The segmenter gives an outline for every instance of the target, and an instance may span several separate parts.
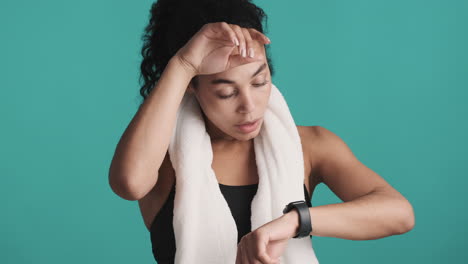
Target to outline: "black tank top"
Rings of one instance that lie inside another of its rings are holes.
[[[150,235],[153,255],[158,264],[174,264],[176,247],[175,246],[175,237],[173,227],[173,211],[175,192],[175,182],[165,203],[152,222],[150,229]],[[238,244],[243,236],[251,231],[251,224],[250,220],[251,216],[251,212],[250,208],[251,202],[258,188],[258,183],[255,184],[238,186],[232,186],[220,184],[219,183],[220,189],[228,204],[234,218],[238,232]],[[304,197],[309,207],[312,207],[309,195],[304,183]]]

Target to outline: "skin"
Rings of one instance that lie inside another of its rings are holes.
[[[358,160],[344,141],[331,131],[319,126],[311,126],[304,129],[303,139],[310,156],[314,157],[319,178],[345,203],[318,206],[309,208],[314,229],[310,235],[336,237],[345,239],[362,240],[375,239],[407,232],[414,227],[414,215],[412,207],[406,199],[380,176]],[[234,125],[264,116],[271,90],[271,76],[267,67],[252,79],[251,75],[267,60],[262,61],[245,64],[217,74],[201,76],[198,88],[190,87],[188,92],[194,92],[205,115],[205,123],[214,148],[223,149],[243,148],[248,149],[259,132],[263,121],[261,120],[256,130],[247,134],[240,133]],[[297,211],[293,210],[288,213],[263,225],[242,237],[238,245],[236,263],[276,263],[284,252],[288,241],[296,234],[299,224]],[[234,80],[235,84],[210,85],[210,81],[219,78]],[[260,84],[265,81],[269,82],[264,86],[254,88],[253,84]],[[219,96],[232,94],[231,98],[222,100]]]
[[[205,121],[207,132],[210,136],[214,147],[225,148],[249,148],[252,143],[254,138],[258,135],[263,121],[263,116],[267,108],[271,90],[271,76],[266,59],[264,46],[255,41],[255,45],[251,46],[254,50],[254,55],[262,54],[262,60],[241,65],[219,73],[206,75],[198,75],[198,84],[195,88],[191,82],[186,92],[194,93],[200,105]],[[251,121],[261,117],[256,130],[249,133],[243,133],[235,126],[238,124]],[[233,80],[232,84],[225,83],[213,84],[210,82],[217,79],[222,79]],[[261,67],[261,70],[253,78],[252,76]],[[230,96],[229,98],[223,99],[220,96]]]
[[[396,190],[379,175],[358,160],[344,141],[331,131],[319,126],[303,127],[301,139],[307,151],[310,162],[316,176],[344,202],[313,207],[309,208],[313,230],[310,235],[332,237],[355,240],[370,240],[408,232],[414,225],[414,213],[411,204]],[[254,53],[263,56],[262,60],[240,65],[220,73],[199,76],[199,83],[197,87],[190,83],[187,92],[195,94],[204,115],[206,127],[214,148],[221,150],[241,150],[237,153],[247,153],[242,151],[249,150],[263,123],[262,118],[255,131],[247,134],[241,133],[234,125],[264,117],[271,90],[271,77],[268,67],[253,78],[252,74],[266,62],[265,50],[262,44],[255,42]],[[293,210],[288,213],[263,225],[242,237],[238,245],[236,263],[275,263],[283,253],[289,240],[296,234],[299,224],[297,211]],[[219,78],[233,80],[232,84],[211,85],[211,81]],[[232,98],[224,99],[218,97],[232,94]],[[265,86],[256,87],[252,85],[263,83],[267,81]]]
[[[263,117],[266,110],[271,92],[271,75],[266,58],[264,46],[256,41],[251,46],[254,50],[254,54],[261,55],[261,60],[241,65],[219,73],[206,75],[198,75],[198,84],[195,88],[191,82],[186,92],[194,93],[203,112],[207,132],[210,136],[213,148],[220,150],[253,150],[252,146],[254,138],[259,134],[263,121]],[[287,217],[282,217],[268,223],[244,236],[239,244],[236,263],[275,263],[284,251],[288,241],[294,234],[296,228]],[[249,133],[240,132],[236,126],[241,123],[253,121],[260,118],[256,129]],[[234,82],[214,84],[210,82],[217,79],[227,79]],[[223,95],[231,97],[223,99]]]

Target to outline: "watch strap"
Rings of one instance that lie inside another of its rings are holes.
[[[283,210],[283,214],[287,213],[288,212],[293,209],[296,209],[298,213],[299,217],[299,224],[298,233],[292,238],[300,238],[304,237],[309,236],[312,231],[312,225],[311,221],[309,207],[305,200],[301,200],[299,201],[295,201],[288,204]]]

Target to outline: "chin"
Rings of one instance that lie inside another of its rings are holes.
[[[236,138],[242,141],[247,141],[256,137],[260,134],[261,127],[261,123],[260,126],[260,127],[256,129],[256,130],[249,133],[243,133],[239,131],[235,130],[236,136],[232,135],[232,137]]]

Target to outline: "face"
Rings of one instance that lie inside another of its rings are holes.
[[[194,93],[204,114],[207,131],[213,141],[227,141],[231,142],[242,141],[247,141],[253,138],[258,134],[263,123],[263,117],[268,104],[271,88],[271,77],[265,54],[265,50],[263,46],[255,48],[255,54],[262,53],[264,59],[261,61],[252,62],[232,68],[226,71],[209,75],[199,75],[197,90],[190,85],[187,91]],[[250,131],[243,131],[238,125],[242,123],[255,121],[259,119],[254,129]]]

